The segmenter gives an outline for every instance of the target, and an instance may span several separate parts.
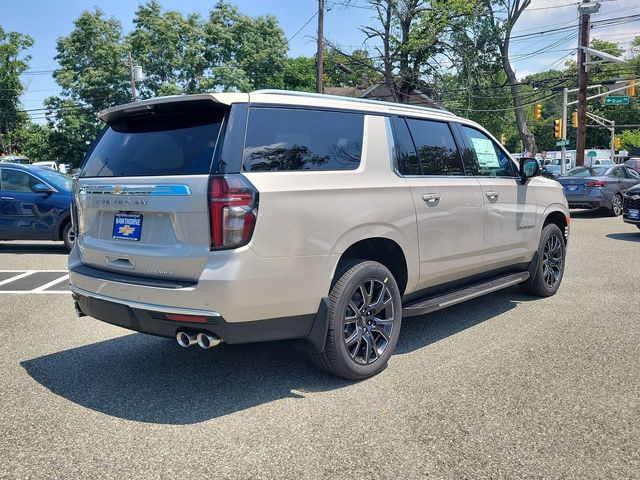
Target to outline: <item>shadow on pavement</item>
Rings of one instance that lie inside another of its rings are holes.
[[[168,424],[193,424],[287,397],[295,399],[306,392],[323,392],[349,386],[351,382],[322,373],[309,362],[305,352],[296,349],[287,342],[226,346],[225,344],[206,352],[198,348],[182,349],[172,340],[154,337],[143,334],[133,334],[21,362],[22,366],[32,378],[53,392],[75,403],[108,415],[141,422]],[[402,354],[421,348],[483,322],[516,307],[519,302],[533,299],[520,294],[517,288],[511,288],[423,317],[404,319],[396,352]]]
[[[14,243],[1,241],[0,244],[0,254],[6,253],[17,254],[40,254],[67,255],[68,251],[63,243],[40,244]]]
[[[611,239],[631,241],[636,242],[640,242],[640,231],[636,232],[632,232],[616,233],[607,234],[606,237]]]

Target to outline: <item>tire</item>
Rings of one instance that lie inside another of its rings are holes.
[[[557,291],[561,283],[563,276],[565,264],[566,247],[563,235],[559,227],[555,224],[547,224],[542,231],[538,249],[538,263],[534,275],[526,281],[519,284],[522,291],[528,294],[540,297],[548,297],[554,295]]]
[[[621,215],[623,211],[622,196],[618,193],[617,192],[612,199],[612,208],[606,211],[611,217],[616,217]]]
[[[361,380],[375,375],[385,368],[396,346],[401,326],[402,312],[401,296],[396,281],[390,271],[377,261],[357,260],[339,268],[336,275],[337,280],[332,287],[329,297],[330,305],[328,316],[328,331],[324,351],[318,354],[311,354],[312,361],[320,368],[336,376],[351,380]]]
[[[62,239],[67,249],[71,251],[75,242],[75,231],[72,227],[71,221],[68,221],[65,225],[63,229],[62,235]]]

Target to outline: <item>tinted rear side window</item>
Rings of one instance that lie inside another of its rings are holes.
[[[462,161],[451,131],[447,123],[434,121],[411,119],[406,119],[421,162],[424,175],[463,175]]]
[[[358,168],[361,158],[364,118],[363,114],[299,109],[273,108],[250,108],[244,151],[244,171],[285,171],[352,170]]]
[[[213,156],[226,108],[214,105],[209,101],[207,106],[199,108],[195,105],[173,108],[158,106],[157,111],[147,112],[138,116],[126,117],[116,121],[108,127],[87,159],[81,174],[82,177],[156,176],[175,175],[209,174],[212,164]]]
[[[392,120],[394,132],[395,153],[398,171],[402,175],[422,175],[422,169],[416,153],[412,138],[404,118],[393,117]]]

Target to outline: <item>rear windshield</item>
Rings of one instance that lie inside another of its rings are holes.
[[[211,169],[216,144],[226,109],[209,102],[204,105],[200,102],[182,102],[182,104],[156,105],[154,109],[135,116],[129,116],[116,120],[105,130],[97,144],[87,159],[81,173],[81,177],[159,176],[178,175],[208,174]]]

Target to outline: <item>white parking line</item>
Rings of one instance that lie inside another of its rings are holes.
[[[0,291],[0,295],[5,294],[71,294],[72,292],[68,290],[63,290],[43,291],[21,290],[17,291],[3,290],[4,291]]]
[[[67,274],[55,280],[54,280],[47,283],[30,291],[29,293],[41,293],[48,288],[57,284],[69,278],[69,274]]]
[[[10,283],[33,274],[37,272],[35,271],[23,271],[24,273],[15,276],[2,281],[0,281],[0,286]],[[15,273],[15,271],[7,271],[10,273]]]
[[[70,290],[46,290],[49,288],[69,278],[68,270],[58,270],[54,269],[40,270],[11,270],[0,270],[0,273],[15,273],[17,274],[0,282],[0,286],[3,286],[38,273],[59,273],[62,275],[52,281],[50,281],[45,284],[30,290],[0,290],[0,295],[5,294],[70,294]]]

